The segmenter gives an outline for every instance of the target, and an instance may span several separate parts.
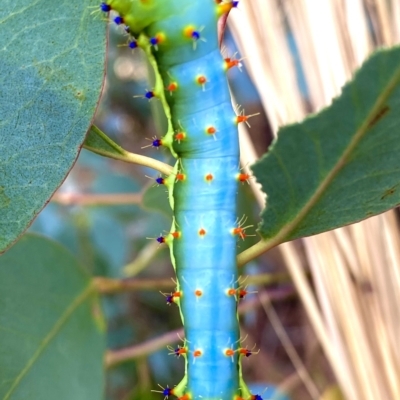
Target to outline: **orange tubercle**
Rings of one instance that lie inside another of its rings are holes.
[[[255,353],[251,350],[246,348],[240,348],[238,351],[241,356],[250,357],[252,354],[258,354],[259,351],[255,352]]]
[[[225,64],[225,69],[227,69],[227,70],[240,65],[240,60],[238,59],[225,58],[224,60]]]
[[[201,228],[198,233],[199,233],[200,236],[202,236],[206,235],[206,232],[204,228]]]
[[[211,182],[214,178],[212,174],[210,173],[205,176],[205,180],[208,182]]]
[[[182,396],[177,399],[178,400],[190,400],[191,398],[189,394],[186,394]]]
[[[166,90],[170,92],[172,95],[172,92],[176,91],[178,87],[178,86],[177,82],[170,82],[166,88]]]
[[[227,294],[230,296],[232,296],[236,295],[236,289],[232,288],[231,288],[227,290]]]
[[[197,297],[201,297],[203,294],[202,290],[198,289],[195,290],[195,294]]]
[[[237,176],[237,180],[240,182],[247,182],[250,178],[251,177],[250,174],[244,173],[239,173]]]
[[[179,231],[173,231],[175,232],[171,232],[171,236],[172,235],[174,239],[176,239],[180,238],[181,234]]]
[[[239,123],[244,122],[248,120],[248,116],[242,115],[240,115],[236,117],[236,122]]]
[[[244,240],[246,236],[246,234],[243,228],[239,227],[235,228],[232,231],[233,234],[236,235],[240,236],[241,239]]]
[[[236,124],[242,123],[245,122],[250,128],[250,125],[248,121],[251,117],[259,115],[261,113],[257,113],[249,115],[244,115],[244,111],[242,109],[242,112],[237,115],[234,120]]]
[[[203,85],[207,82],[207,78],[203,75],[201,75],[197,77],[196,80],[198,84]]]
[[[207,134],[211,134],[211,135],[216,133],[217,131],[215,127],[211,126],[206,129]]]
[[[234,356],[235,352],[233,349],[228,349],[225,351],[225,355],[229,357],[230,357]]]
[[[185,347],[181,347],[179,348],[174,352],[178,355],[182,355],[187,354],[187,349]]]
[[[177,173],[176,176],[176,180],[179,181],[184,181],[186,179],[186,175],[182,173]]]
[[[200,357],[202,355],[202,351],[200,350],[196,350],[193,352],[193,356],[196,357]]]
[[[186,134],[183,132],[180,132],[176,133],[174,137],[178,142],[185,139],[186,138]]]

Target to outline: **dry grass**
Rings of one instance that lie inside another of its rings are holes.
[[[303,240],[306,256],[306,260],[292,243],[281,244],[280,249],[301,298],[310,321],[344,395],[349,400],[400,400],[400,347],[398,343],[400,331],[400,254],[399,230],[393,210],[360,223]],[[315,111],[330,103],[353,72],[377,46],[390,46],[400,41],[400,2],[396,0],[249,0],[240,2],[239,9],[231,12],[230,23],[248,70],[259,92],[274,133],[284,124],[302,119],[307,111]],[[309,92],[308,98],[304,99],[298,87],[293,57],[287,41],[288,28],[292,33],[296,43]],[[241,132],[242,163],[246,165],[255,161],[256,153],[244,126]],[[310,268],[314,287],[310,286],[304,271],[305,264]],[[261,206],[265,198],[253,182],[253,188]],[[373,30],[369,29],[368,18],[371,22]]]

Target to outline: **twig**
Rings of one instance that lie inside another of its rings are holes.
[[[162,248],[158,242],[154,240],[150,242],[141,249],[134,260],[130,263],[123,267],[123,271],[126,276],[131,277],[135,276],[141,272],[150,263],[157,253]]]
[[[142,200],[142,194],[138,193],[116,194],[101,194],[69,193],[60,193],[56,192],[52,197],[51,202],[66,206],[74,205],[87,206],[96,206],[105,205],[109,206],[116,205],[121,205],[140,204]]]
[[[133,291],[138,290],[173,290],[176,285],[171,279],[130,279],[122,280],[98,277],[94,279],[94,285],[101,294],[113,294]],[[264,273],[266,274],[252,275],[248,276],[246,280],[246,284],[253,285],[273,285],[278,283],[289,282],[291,277],[286,273]]]
[[[172,331],[155,338],[134,346],[117,350],[107,352],[105,358],[105,364],[107,368],[113,367],[119,364],[141,357],[145,356],[154,352],[170,344],[178,342],[180,340],[179,337],[183,338],[184,334],[183,328],[181,328],[176,330]]]
[[[98,291],[102,294],[112,294],[128,292],[139,290],[166,290],[173,289],[175,284],[173,283],[171,279],[130,279],[122,280],[99,277],[95,277],[94,280],[94,284]]]

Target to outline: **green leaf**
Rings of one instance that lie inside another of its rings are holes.
[[[72,255],[57,243],[36,235],[27,234],[9,251],[0,257],[0,400],[13,400],[37,399],[46,400],[102,400],[104,375],[103,368],[103,353],[105,349],[105,336],[99,303],[90,278]]]
[[[112,158],[120,159],[120,156],[125,156],[127,152],[113,141],[95,125],[92,125],[85,140],[83,147],[95,153]]]
[[[270,151],[251,168],[267,195],[267,208],[263,211],[260,232],[262,236],[275,244],[301,237],[316,234],[358,221],[397,206],[400,202],[400,85],[400,47],[389,50],[382,50],[373,55],[357,73],[353,81],[345,86],[341,95],[331,106],[301,123],[282,128]]]
[[[75,161],[94,114],[103,81],[104,69],[106,23],[99,16],[91,15],[91,5],[98,5],[98,0],[35,0],[2,0],[0,8],[0,29],[2,36],[2,46],[0,50],[1,77],[0,84],[0,253],[16,240],[42,208],[63,180]]]

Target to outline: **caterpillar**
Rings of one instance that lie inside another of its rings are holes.
[[[246,294],[238,279],[236,256],[237,239],[245,239],[246,229],[236,215],[236,197],[239,183],[250,179],[239,170],[239,149],[237,124],[248,121],[242,112],[237,115],[232,107],[226,72],[240,63],[235,60],[222,58],[219,46],[218,23],[224,22],[230,10],[238,5],[238,1],[226,0],[108,0],[100,4],[100,9],[107,13],[112,10],[117,13],[114,22],[123,26],[130,36],[129,47],[133,49],[140,47],[145,51],[155,72],[156,85],[142,96],[150,100],[154,98],[161,100],[168,122],[168,131],[161,139],[153,138],[152,147],[167,147],[177,159],[172,175],[157,180],[157,184],[165,184],[169,192],[169,201],[175,215],[169,235],[157,237],[157,242],[169,244],[172,263],[176,272],[176,291],[166,295],[167,304],[178,304],[185,332],[184,344],[171,352],[185,359],[185,376],[176,386],[163,388],[160,392],[164,397],[174,396],[180,400],[262,400],[260,395],[252,394],[243,380],[241,368],[241,358],[250,356],[253,352],[241,347],[236,303]]]

